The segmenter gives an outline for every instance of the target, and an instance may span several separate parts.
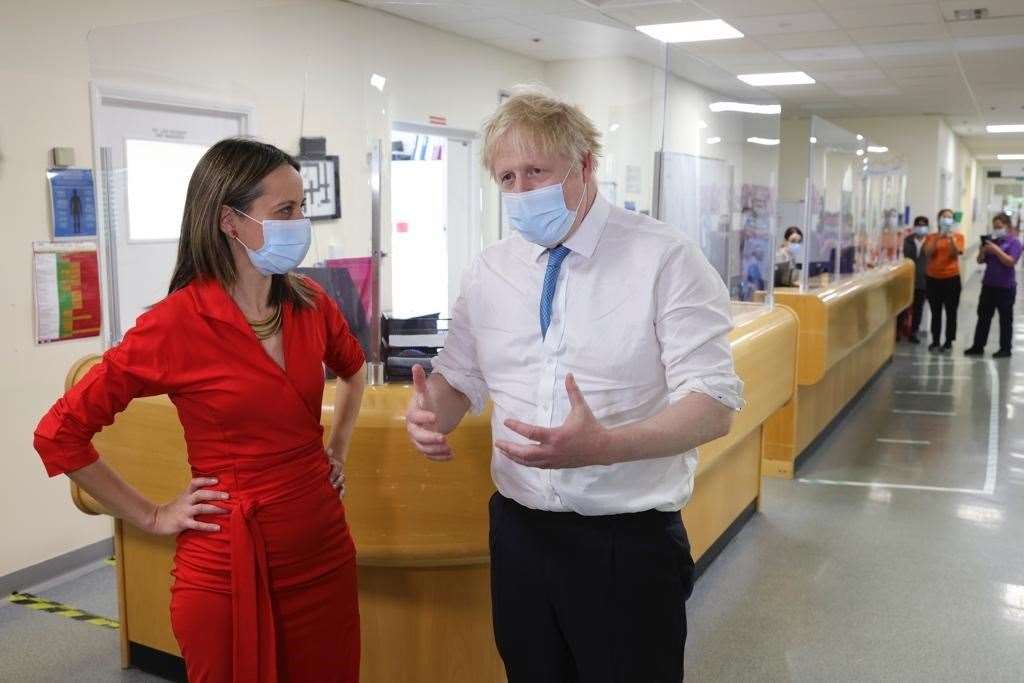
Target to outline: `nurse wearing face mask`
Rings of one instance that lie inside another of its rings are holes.
[[[920,327],[926,300],[927,283],[926,279],[927,259],[924,250],[924,246],[929,230],[929,220],[927,216],[917,216],[914,220],[913,232],[905,237],[903,245],[903,256],[915,263],[915,278],[914,295],[911,310],[911,332],[908,340],[914,344],[919,344]]]
[[[957,325],[957,315],[961,290],[961,282],[959,260],[963,253],[965,247],[963,234],[954,231],[954,212],[950,209],[944,209],[937,214],[939,232],[927,235],[923,248],[927,260],[926,273],[926,290],[931,312],[931,328],[932,342],[928,349],[933,352],[945,352],[950,350],[956,337]],[[945,343],[942,342],[943,314],[945,314]]]
[[[493,402],[491,471],[498,491],[490,503],[493,624],[509,683],[554,683],[563,681],[677,683],[682,679],[686,627],[685,602],[692,588],[693,564],[680,513],[693,488],[697,447],[728,432],[733,412],[742,407],[742,384],[734,372],[728,335],[731,326],[728,290],[699,248],[678,231],[654,219],[616,207],[598,193],[596,169],[601,143],[596,126],[577,108],[541,92],[526,91],[505,101],[484,128],[484,164],[501,187],[506,215],[516,234],[482,252],[465,277],[446,341],[429,380],[415,368],[416,395],[407,412],[407,428],[414,445],[432,461],[479,454],[452,454],[447,438],[468,410],[481,411],[489,397]]]
[[[993,219],[993,229],[989,240],[982,246],[977,259],[978,264],[985,263],[986,267],[977,312],[978,318],[972,347],[966,350],[965,355],[983,355],[993,315],[998,309],[1000,328],[1000,346],[992,357],[1003,358],[1011,356],[1013,333],[1013,310],[1017,286],[1016,265],[1022,253],[1022,245],[1012,233],[1010,218],[1004,214],[998,214]]]
[[[310,221],[303,217],[304,192],[296,161],[276,147],[247,139],[226,139],[213,146],[198,163],[188,186],[177,262],[167,297],[145,312],[114,348],[50,409],[35,431],[35,445],[50,475],[66,474],[122,519],[153,535],[177,536],[170,612],[173,630],[182,651],[190,682],[359,681],[359,629],[354,548],[338,491],[344,491],[344,465],[364,386],[363,353],[334,302],[312,281],[289,273],[303,261],[310,244]],[[172,501],[149,501],[104,463],[90,442],[135,397],[168,394],[182,422],[193,479],[184,492]],[[320,422],[325,363],[339,376],[331,433],[325,450]]]
[[[788,261],[793,267],[799,267],[803,261],[802,253],[803,245],[803,234],[799,227],[795,226],[790,226],[785,231],[782,244],[779,246],[776,258],[776,263],[783,263]]]

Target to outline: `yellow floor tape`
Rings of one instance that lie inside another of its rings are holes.
[[[119,629],[119,621],[117,621],[82,611],[63,604],[43,599],[28,593],[15,592],[8,597],[8,601],[37,611],[50,613],[78,621],[112,629]]]

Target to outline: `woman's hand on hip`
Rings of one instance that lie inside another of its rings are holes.
[[[145,531],[158,535],[175,535],[183,531],[192,530],[207,532],[219,532],[221,525],[197,521],[195,518],[200,515],[220,515],[229,513],[226,509],[210,504],[211,501],[223,501],[229,499],[229,494],[219,491],[210,490],[203,487],[216,485],[219,480],[212,478],[193,478],[183,493],[171,502],[156,507],[150,527]]]
[[[331,447],[326,450],[330,467],[329,480],[332,487],[339,492],[341,496],[344,496],[346,491],[346,480],[344,468],[345,466],[346,457],[343,453],[339,458],[334,455],[335,449]]]

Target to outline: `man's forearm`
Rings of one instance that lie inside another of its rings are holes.
[[[452,387],[442,375],[434,373],[428,379],[427,385],[434,412],[437,419],[437,431],[447,435],[455,429],[469,410],[471,406],[470,400],[463,393]]]
[[[607,431],[606,456],[607,464],[656,458],[684,453],[728,433],[732,422],[733,410],[705,394],[691,393],[652,417],[637,423]]]

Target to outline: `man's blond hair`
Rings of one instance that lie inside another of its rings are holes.
[[[494,175],[494,160],[500,148],[507,145],[517,150],[532,149],[547,155],[557,155],[578,163],[588,152],[593,155],[595,165],[601,153],[600,132],[580,108],[558,99],[543,89],[533,86],[519,86],[483,125],[483,165]]]

